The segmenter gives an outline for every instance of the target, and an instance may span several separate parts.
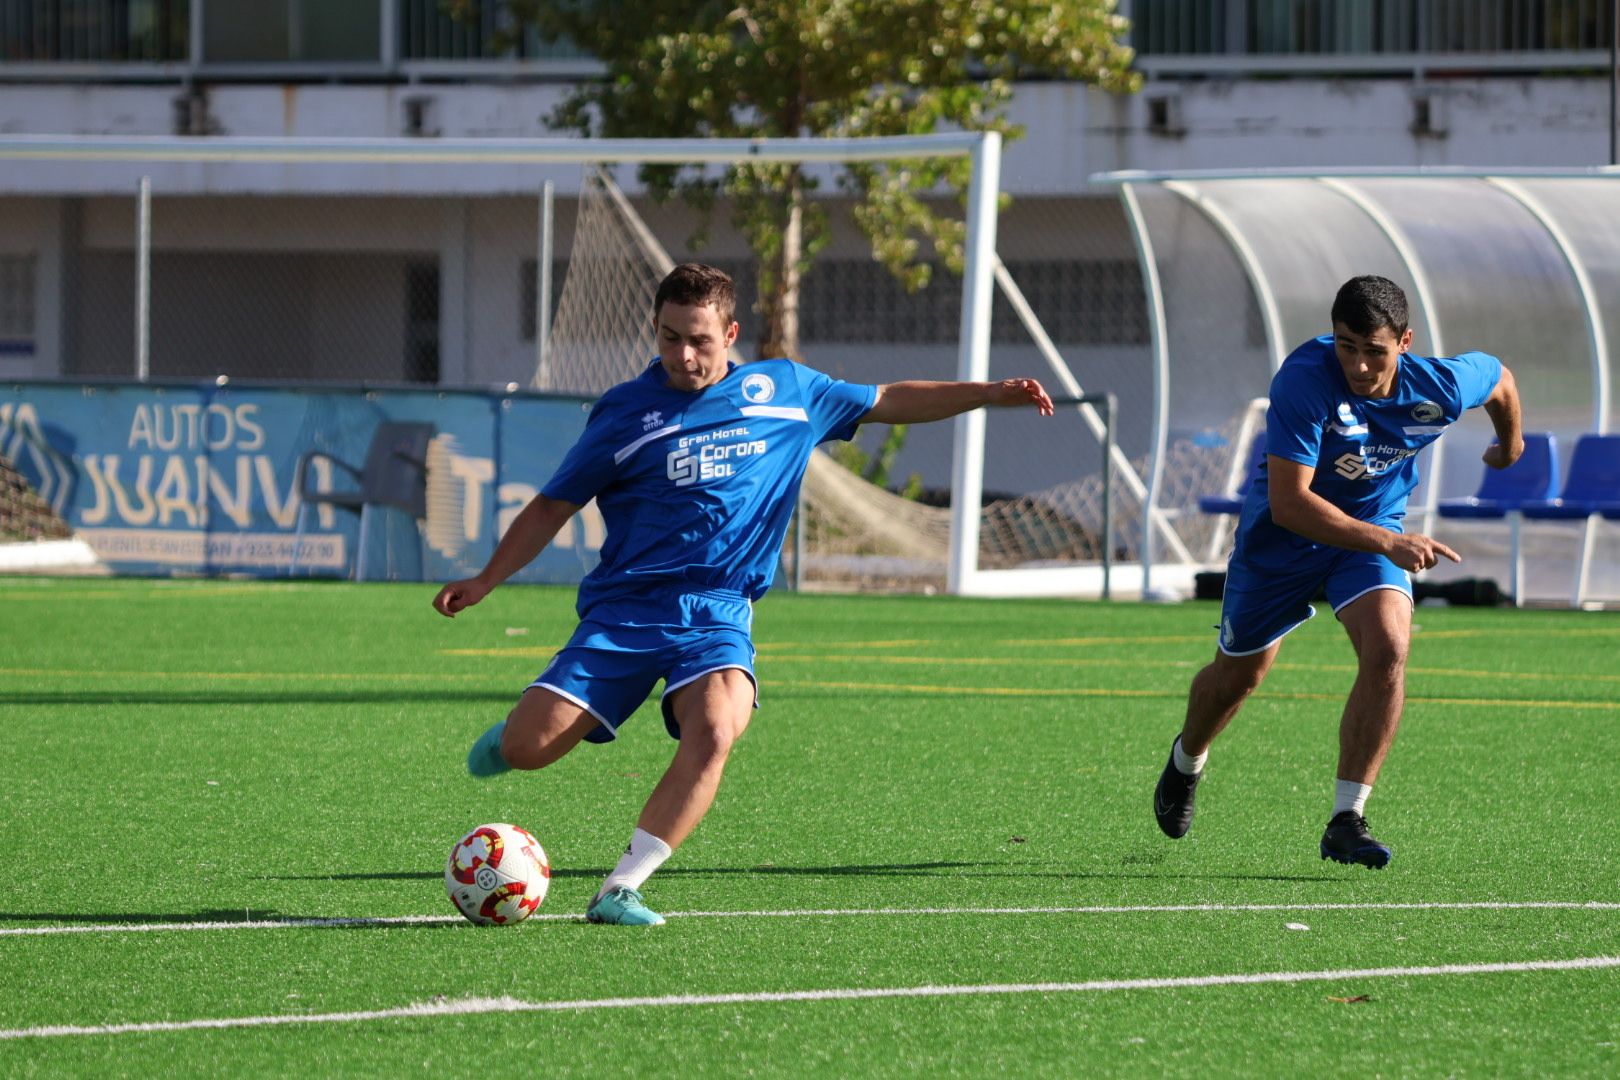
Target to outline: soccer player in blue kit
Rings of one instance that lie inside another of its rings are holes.
[[[736,366],[727,357],[738,332],[733,281],[720,270],[686,263],[667,275],[654,296],[653,321],[660,354],[639,377],[610,389],[594,406],[582,436],[544,488],[516,517],[479,575],[444,586],[432,603],[446,617],[471,606],[540,553],[568,519],[594,497],[607,529],[599,564],[581,583],[576,607],[581,621],[572,638],[524,693],[507,718],[478,738],[468,757],[468,770],[479,777],[549,766],[583,741],[609,742],[662,677],[663,723],[680,745],[642,811],[625,853],[587,909],[590,922],[653,926],[665,920],[646,906],[639,888],[698,824],[713,801],[729,754],[757,704],[751,636],[752,603],[768,590],[809,455],[825,439],[850,439],[862,422],[917,423],[944,419],[983,406],[1032,406],[1051,416],[1053,403],[1038,381],[845,383],[783,358]]]
[[[1454,358],[1427,358],[1407,353],[1412,340],[1405,294],[1388,279],[1364,275],[1342,285],[1330,310],[1334,333],[1303,344],[1287,357],[1271,382],[1264,472],[1247,492],[1228,569],[1216,657],[1192,680],[1185,722],[1154,792],[1154,811],[1160,829],[1174,839],[1188,832],[1209,747],[1263,680],[1285,635],[1315,614],[1308,601],[1323,588],[1357,655],[1359,669],[1341,719],[1334,806],[1319,847],[1321,858],[1380,869],[1390,861],[1391,850],[1370,834],[1362,809],[1394,737],[1402,712],[1412,604],[1409,573],[1430,569],[1443,557],[1459,562],[1456,552],[1428,536],[1401,531],[1407,499],[1417,482],[1416,454],[1469,409],[1483,406],[1498,436],[1483,458],[1491,468],[1507,469],[1523,452],[1519,397],[1512,373],[1492,356],[1473,351]]]

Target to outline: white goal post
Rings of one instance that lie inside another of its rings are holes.
[[[70,165],[83,162],[116,163],[139,170],[146,165],[186,169],[201,166],[318,168],[322,166],[449,167],[467,170],[551,165],[662,164],[723,166],[756,162],[834,166],[844,163],[968,157],[972,165],[966,204],[965,258],[955,378],[974,381],[989,379],[992,303],[998,283],[1027,327],[1034,319],[995,253],[1002,140],[997,132],[859,138],[709,139],[491,139],[22,136],[0,137],[0,162]],[[952,451],[950,538],[945,583],[950,593],[984,595],[1034,595],[1088,591],[1085,568],[981,569],[979,565],[986,420],[982,409],[956,417]],[[1054,389],[1078,397],[1083,388],[1035,322],[1030,330],[1055,378]],[[1113,464],[1127,491],[1141,497],[1143,482],[1132,463],[1117,453]],[[1180,543],[1150,500],[1145,499],[1148,522],[1173,546]],[[1097,435],[1096,413],[1085,405],[1082,416]],[[1108,391],[1107,386],[1086,386],[1087,391]]]

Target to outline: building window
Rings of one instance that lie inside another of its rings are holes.
[[[36,289],[36,257],[32,254],[20,255],[0,255],[0,354],[32,354],[34,350]]]

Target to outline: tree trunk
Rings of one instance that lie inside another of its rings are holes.
[[[774,288],[764,300],[764,316],[759,346],[759,359],[784,357],[799,360],[799,321],[800,267],[803,249],[802,224],[804,208],[804,191],[800,169],[795,166],[789,172],[785,194],[785,210],[778,264],[773,268]]]

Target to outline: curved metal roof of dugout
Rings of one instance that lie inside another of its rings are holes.
[[[1296,344],[1331,330],[1327,313],[1339,285],[1355,275],[1377,273],[1403,285],[1410,303],[1414,353],[1444,356],[1477,349],[1500,357],[1520,379],[1527,430],[1555,432],[1566,459],[1578,435],[1617,428],[1613,365],[1620,354],[1620,168],[1572,170],[1466,169],[1115,172],[1093,176],[1093,182],[1118,185],[1139,249],[1148,296],[1154,387],[1150,504],[1159,505],[1161,466],[1171,439],[1227,425],[1254,399],[1266,395],[1271,375]],[[1437,498],[1470,494],[1480,479],[1478,456],[1492,435],[1487,418],[1473,412],[1427,456],[1413,509],[1431,515]],[[1151,536],[1143,560],[1152,561]]]

